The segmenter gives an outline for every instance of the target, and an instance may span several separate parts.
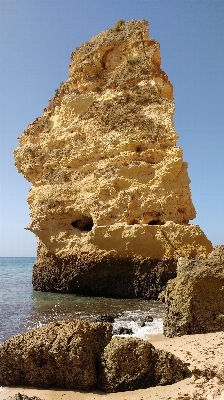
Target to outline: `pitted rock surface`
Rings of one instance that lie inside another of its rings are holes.
[[[197,258],[190,260],[182,258],[178,259],[177,276],[175,279],[169,281],[166,290],[165,298],[166,306],[166,315],[164,323],[164,334],[170,337],[191,334],[215,332],[224,330],[224,246],[216,246],[212,252],[205,258]]]
[[[0,385],[11,386],[33,386],[45,388],[50,387],[72,388],[88,390],[96,385],[97,381],[97,360],[103,351],[105,346],[110,342],[112,335],[112,325],[108,323],[89,323],[84,320],[75,320],[71,321],[54,322],[45,327],[41,327],[13,337],[5,341],[0,347]]]
[[[9,386],[32,386],[42,388],[50,387],[79,390],[88,390],[99,389],[106,392],[113,392],[146,388],[151,386],[172,384],[190,375],[190,371],[182,361],[172,354],[163,350],[158,350],[149,342],[141,339],[112,337],[112,325],[108,323],[89,323],[84,320],[74,320],[51,323],[47,326],[38,328],[13,337],[5,341],[0,347],[0,385]],[[25,400],[30,398],[18,393],[14,400]],[[34,397],[30,400],[39,400]]]
[[[160,385],[169,385],[192,375],[185,364],[178,358],[172,354],[164,350],[157,350],[150,342],[137,338],[126,338],[114,337],[109,344],[105,348],[101,360],[101,365],[98,383],[99,388],[106,392],[115,392],[140,389]]]
[[[136,289],[128,293],[128,287],[137,285],[135,276],[139,275],[144,287],[137,296],[148,297],[144,293],[151,280],[155,281],[156,294],[170,277],[165,277],[166,271],[174,278],[177,257],[183,256],[188,258],[198,255],[204,256],[211,251],[212,245],[198,226],[188,224],[196,215],[191,198],[187,165],[183,160],[182,150],[176,144],[178,136],[174,128],[173,117],[174,111],[173,88],[161,66],[159,43],[149,37],[148,24],[146,20],[138,21],[133,20],[101,33],[79,47],[72,53],[68,80],[62,83],[42,115],[27,127],[19,139],[19,146],[15,151],[16,167],[32,185],[28,198],[32,218],[28,228],[37,236],[39,244],[38,258],[33,277],[35,289],[87,292],[86,281],[93,276],[92,293],[105,295],[112,285],[104,285],[104,280],[123,280],[124,291],[116,285],[113,295],[136,297]],[[165,264],[157,275],[151,264],[151,260],[171,260],[170,267]],[[104,289],[99,292],[101,278]],[[142,262],[147,272],[142,272]],[[47,272],[52,266],[52,273]]]

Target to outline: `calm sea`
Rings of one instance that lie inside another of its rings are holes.
[[[85,297],[72,294],[64,294],[37,292],[33,290],[31,281],[32,279],[32,268],[36,258],[6,258],[0,258],[0,343],[12,336],[48,323],[55,320],[81,318],[85,318],[91,321],[95,320],[97,316],[107,314],[112,316],[119,314],[119,317],[115,318],[114,329],[122,326],[132,329],[135,335],[142,337],[148,333],[158,333],[162,331],[164,312],[164,305],[159,304],[155,301],[151,301],[132,299],[116,299],[96,297]],[[141,327],[142,323],[148,316],[153,317],[153,322],[146,322],[144,327]]]

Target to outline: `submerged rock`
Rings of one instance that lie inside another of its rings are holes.
[[[191,375],[190,371],[182,361],[167,351],[155,349],[153,345],[147,341],[136,338],[126,338],[114,337],[106,347],[101,358],[101,362],[98,383],[98,387],[105,392],[113,392],[133,390],[159,385],[166,385],[174,383],[183,379]]]
[[[105,347],[111,339],[112,326],[108,323],[89,323],[84,320],[73,320],[75,321],[50,323],[48,326],[29,331],[23,334],[17,335],[5,341],[0,348],[0,385],[10,386],[23,385],[40,387],[44,388],[49,387],[74,388],[87,390],[95,386],[97,382],[97,375],[96,366],[97,360]]]
[[[211,251],[212,245],[198,226],[188,224],[196,215],[191,198],[187,165],[183,160],[182,151],[176,144],[178,136],[174,129],[173,119],[174,107],[172,86],[161,66],[159,43],[149,37],[147,21],[133,20],[101,33],[82,45],[72,54],[68,80],[62,83],[42,115],[26,128],[19,140],[19,147],[14,153],[17,168],[32,185],[28,198],[32,221],[28,227],[38,238],[38,258],[33,271],[33,285],[35,290],[72,292],[85,294],[124,297],[137,297],[155,299],[168,280],[175,277],[177,259],[181,256],[189,258],[198,255],[204,256]]]
[[[131,328],[123,327],[118,327],[118,328],[113,330],[113,334],[116,335],[132,335],[133,333],[133,332]]]
[[[197,258],[190,260],[182,258],[178,260],[177,277],[168,283],[165,296],[166,306],[166,316],[164,322],[164,334],[169,337],[178,336],[189,334],[206,333],[224,330],[224,246],[217,246],[205,259]]]
[[[108,314],[105,315],[101,315],[96,318],[96,322],[106,322],[113,323],[114,321],[114,316],[110,315],[106,315]]]
[[[151,316],[146,316],[144,320],[145,323],[149,322],[153,322],[153,317]]]

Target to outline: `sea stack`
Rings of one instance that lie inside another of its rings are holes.
[[[69,292],[94,295],[155,299],[168,280],[175,277],[178,257],[191,258],[197,256],[206,256],[212,249],[211,243],[199,227],[188,223],[196,216],[190,193],[187,163],[183,161],[182,150],[176,144],[178,136],[174,128],[173,117],[174,111],[173,88],[161,66],[159,43],[149,37],[148,22],[135,20],[125,23],[121,19],[114,27],[101,33],[79,47],[72,53],[68,80],[61,83],[43,114],[28,126],[19,139],[19,145],[14,154],[17,168],[32,185],[28,197],[31,219],[28,228],[38,237],[38,257],[33,270],[33,285],[35,290]]]

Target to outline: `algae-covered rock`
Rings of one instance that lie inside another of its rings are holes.
[[[49,387],[51,386],[64,388],[83,389],[89,389],[96,385],[97,379],[96,365],[97,359],[111,339],[111,334],[112,326],[108,323],[89,323],[84,320],[75,320],[68,322],[54,322],[45,327],[41,327],[13,337],[5,341],[0,348],[0,385],[30,385],[38,387]]]
[[[169,282],[167,286],[165,298],[166,306],[166,316],[164,322],[164,334],[170,337],[188,334],[192,334],[214,332],[224,330],[224,246],[217,246],[205,259],[201,258],[197,258],[190,260],[183,258],[179,259],[177,270],[177,277]]]
[[[114,392],[132,390],[154,386],[171,384],[185,378],[191,374],[183,362],[175,356],[168,352],[155,349],[153,345],[147,341],[136,338],[126,338],[114,337],[106,347],[101,358],[100,370],[98,382],[98,387],[105,392]]]
[[[113,392],[139,389],[159,385],[171,384],[183,379],[190,374],[184,363],[169,352],[158,350],[147,341],[132,337],[128,338],[112,337],[111,331],[113,326],[109,323],[89,323],[83,320],[67,321],[50,323],[48,326],[29,331],[23,334],[17,335],[5,341],[0,348],[0,385],[12,386],[34,386],[43,388],[54,387],[86,390],[99,389],[106,392]],[[29,400],[25,396],[18,393],[14,400]],[[39,400],[34,398],[30,400]]]

